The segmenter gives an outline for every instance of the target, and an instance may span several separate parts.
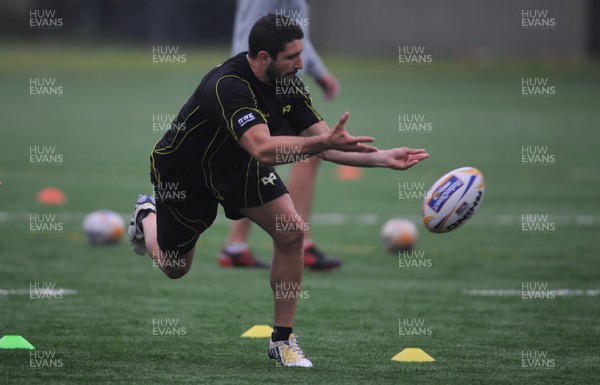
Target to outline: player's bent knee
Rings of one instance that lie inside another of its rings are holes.
[[[186,275],[189,270],[189,268],[185,269],[171,269],[163,270],[163,271],[167,276],[168,278],[173,279],[178,279]]]
[[[292,230],[284,231],[276,231],[273,237],[274,241],[278,247],[283,248],[290,248],[301,247],[303,242],[304,236],[304,222],[298,222],[300,223],[295,223],[296,227]]]
[[[180,262],[176,265],[170,266],[163,266],[162,271],[171,279],[178,279],[182,277],[187,274],[190,269],[190,264],[187,259],[183,258],[177,261]]]
[[[188,251],[182,255],[178,252],[163,252],[162,257],[159,262],[159,266],[164,273],[168,277],[172,279],[177,279],[183,277],[190,270],[193,257],[194,249]]]

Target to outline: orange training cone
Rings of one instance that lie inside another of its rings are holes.
[[[37,201],[42,204],[55,205],[61,205],[65,204],[66,200],[66,196],[60,189],[53,187],[47,187],[40,190],[37,194]]]
[[[362,172],[363,172],[361,168],[343,165],[341,165],[336,168],[336,177],[340,180],[358,180],[362,178]]]

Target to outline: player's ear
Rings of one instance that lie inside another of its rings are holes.
[[[264,51],[259,51],[257,56],[261,64],[268,64],[271,59],[271,58],[268,52]]]

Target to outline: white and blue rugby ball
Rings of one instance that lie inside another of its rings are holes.
[[[114,244],[119,242],[125,232],[125,223],[122,217],[118,214],[109,210],[99,210],[89,214],[84,218],[83,227],[83,231],[91,244],[95,245]]]
[[[436,181],[427,193],[422,210],[422,219],[425,226],[428,230],[437,233],[443,233],[451,231],[461,226],[468,221],[479,208],[483,200],[485,189],[485,184],[483,175],[478,169],[471,167],[462,167],[449,172]]]

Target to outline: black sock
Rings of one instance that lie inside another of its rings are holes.
[[[289,339],[289,335],[293,332],[291,327],[284,327],[274,326],[274,330],[271,337],[273,342],[280,341],[286,341]]]

